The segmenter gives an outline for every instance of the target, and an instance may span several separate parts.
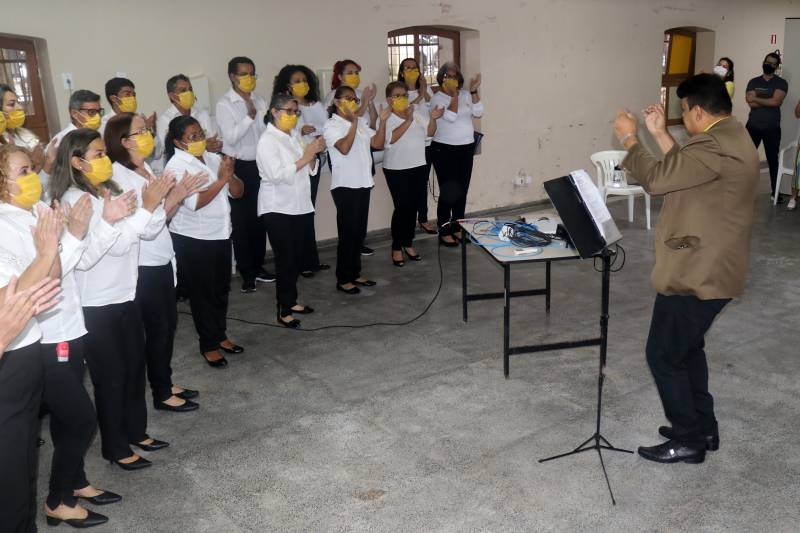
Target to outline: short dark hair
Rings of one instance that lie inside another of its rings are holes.
[[[114,77],[106,82],[105,87],[105,95],[110,104],[111,103],[110,96],[117,96],[121,89],[125,87],[130,87],[135,90],[135,84],[130,80],[126,78],[118,77]]]
[[[237,56],[228,61],[228,74],[235,74],[237,70],[237,66],[240,64],[248,64],[252,66],[255,73],[255,65],[253,61],[249,58],[245,56]]]
[[[296,72],[302,72],[306,77],[309,88],[309,92],[305,97],[306,101],[312,103],[319,101],[319,85],[317,77],[311,69],[304,65],[290,65],[284,66],[274,78],[272,96],[274,96],[279,93],[284,93],[288,91],[288,86],[292,75]]]
[[[174,156],[175,150],[174,140],[181,139],[187,128],[191,125],[195,124],[200,125],[196,119],[190,115],[179,115],[170,121],[164,143],[164,157],[165,165]]]
[[[330,119],[336,112],[337,108],[336,104],[334,100],[342,98],[347,92],[351,92],[355,95],[356,94],[355,90],[348,86],[344,85],[339,85],[334,92],[334,96],[330,104],[327,109],[329,117]]]
[[[385,91],[385,95],[387,98],[391,96],[392,91],[399,88],[408,91],[405,83],[398,81],[392,81],[387,84]]]
[[[733,60],[728,57],[721,57],[718,62],[722,61],[726,61],[728,63],[729,67],[723,81],[727,82],[729,81],[734,82],[734,64]]]
[[[268,111],[264,118],[264,123],[267,124],[274,123],[274,118],[271,112],[273,110],[278,110],[284,107],[289,102],[293,102],[298,103],[295,97],[290,94],[285,92],[281,93],[277,93],[272,95]]]
[[[136,115],[133,113],[120,113],[113,116],[107,123],[103,135],[106,148],[106,152],[112,162],[117,162],[129,169],[135,170],[135,166],[131,160],[129,151],[122,145],[122,140],[127,137],[131,127],[132,120]]]
[[[771,52],[766,55],[764,59],[765,62],[767,60],[766,59],[771,57],[777,60],[778,61],[778,65],[781,65],[782,61],[780,54],[776,51],[777,52]]]
[[[92,91],[83,89],[78,89],[70,95],[68,107],[69,110],[79,110],[84,103],[96,102],[100,102],[100,96]]]
[[[686,97],[688,109],[699,106],[706,112],[713,115],[730,114],[732,110],[732,102],[722,79],[718,76],[713,74],[704,73],[695,75],[687,79],[680,84],[677,89],[677,96],[682,99]]]
[[[175,91],[178,81],[181,80],[191,84],[191,82],[189,78],[183,74],[178,74],[173,76],[167,80],[166,85],[166,91],[169,93]]]
[[[416,65],[419,70],[419,64],[415,58],[406,58],[401,61],[398,68],[397,81],[401,82],[405,84],[404,68],[404,64],[408,61],[413,61]],[[422,78],[422,74],[420,74],[420,77],[416,80],[415,87],[418,91],[420,88],[420,78]]]

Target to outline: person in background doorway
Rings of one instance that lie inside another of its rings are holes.
[[[237,268],[242,278],[241,293],[251,293],[256,291],[256,282],[270,283],[275,281],[275,275],[264,269],[267,239],[265,231],[258,217],[257,210],[260,182],[259,172],[256,162],[256,148],[260,137],[266,128],[264,119],[267,111],[267,103],[262,97],[254,93],[257,77],[254,62],[246,57],[233,57],[228,64],[228,75],[231,87],[216,104],[216,118],[223,141],[223,153],[235,159],[234,174],[244,183],[244,192],[241,198],[230,198],[234,256]]]
[[[105,127],[109,120],[116,115],[122,113],[136,113],[138,109],[138,105],[137,96],[134,83],[126,78],[116,77],[107,81],[105,85],[105,95],[108,102],[112,109],[111,113],[105,113],[102,119],[100,130],[101,135],[103,135]],[[150,116],[144,117],[146,127],[153,132],[155,132],[157,123],[156,114],[154,111]]]
[[[766,54],[762,66],[763,74],[750,80],[747,85],[745,99],[750,108],[750,112],[746,127],[757,149],[763,141],[765,154],[768,163],[771,188],[771,199],[775,196],[781,135],[781,115],[780,108],[788,92],[788,85],[786,81],[775,73],[781,63],[781,59],[777,52]],[[779,196],[778,204],[783,200]]]
[[[712,71],[719,76],[724,81],[726,89],[730,97],[733,98],[734,94],[734,63],[729,57],[721,57]]]

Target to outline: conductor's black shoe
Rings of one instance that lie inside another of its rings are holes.
[[[719,435],[715,435],[706,435],[705,438],[706,446],[706,450],[711,451],[718,451],[720,443],[719,439]],[[658,429],[659,434],[664,437],[668,439],[674,439],[674,432],[672,427],[666,426],[660,426]]]
[[[276,281],[276,275],[264,269],[261,269],[256,276],[255,280],[259,282],[266,283],[271,283]]]
[[[704,449],[698,450],[686,447],[674,440],[670,440],[661,444],[649,447],[639,447],[637,451],[639,455],[645,459],[661,463],[671,463],[682,462],[694,464],[698,464],[704,461],[706,452]]]
[[[371,256],[374,254],[374,250],[372,248],[362,245],[360,249],[360,254],[363,256]]]
[[[242,284],[241,288],[241,292],[244,293],[252,293],[256,292],[256,285],[255,281],[244,281]]]
[[[169,411],[174,412],[187,412],[196,410],[199,408],[199,404],[190,400],[185,400],[183,404],[175,406],[167,404],[163,402],[155,402],[153,407],[157,410]]]

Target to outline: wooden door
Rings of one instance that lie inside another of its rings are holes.
[[[0,82],[12,87],[17,94],[18,100],[26,112],[26,119],[24,127],[34,132],[43,143],[50,140],[38,63],[33,40],[0,36]]]

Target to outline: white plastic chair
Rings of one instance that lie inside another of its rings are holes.
[[[603,196],[605,202],[608,196],[616,195],[628,197],[628,218],[629,222],[633,222],[634,200],[635,195],[643,195],[645,200],[646,226],[649,231],[651,227],[650,204],[650,197],[640,185],[624,184],[620,187],[613,187],[610,185],[613,180],[613,175],[614,167],[620,164],[627,154],[627,151],[610,150],[608,151],[602,151],[591,155],[590,158],[597,171],[596,179],[598,188]]]
[[[789,158],[789,166],[786,166],[788,152],[797,147],[800,142],[800,136],[784,148],[779,152],[778,171],[776,181],[775,194],[773,200],[773,206],[777,205],[778,198],[780,193],[781,182],[784,175],[788,175],[794,178],[796,173],[795,164],[795,158]]]

